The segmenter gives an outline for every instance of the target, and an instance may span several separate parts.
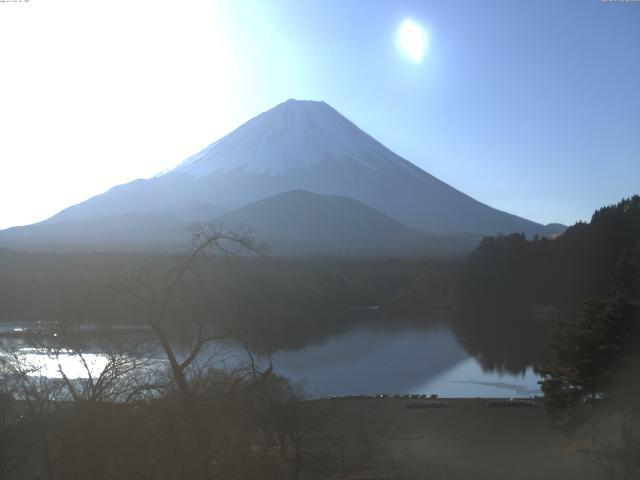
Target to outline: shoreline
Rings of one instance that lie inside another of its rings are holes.
[[[535,408],[491,408],[489,402],[505,400],[498,398],[442,398],[436,399],[450,404],[448,408],[406,408],[407,399],[376,399],[319,401],[316,405],[337,406],[338,420],[342,425],[364,425],[371,439],[377,441],[385,439],[385,447],[362,468],[357,479],[409,479],[428,478],[454,480],[540,480],[564,480],[568,478],[595,480],[602,478],[600,471],[593,467],[570,439],[552,427],[540,398],[534,399]]]

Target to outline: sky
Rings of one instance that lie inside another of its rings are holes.
[[[595,209],[640,191],[640,2],[589,0],[460,0],[456,1],[278,0],[103,0],[25,0],[0,4],[0,228],[33,223],[121,183],[152,176],[175,165],[254,116],[290,98],[324,100],[393,151],[456,188],[489,205],[542,223],[587,221]],[[401,50],[397,33],[409,20],[424,42],[419,50]]]

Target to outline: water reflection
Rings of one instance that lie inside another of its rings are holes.
[[[26,368],[29,376],[44,376],[50,378],[63,378],[63,373],[67,378],[72,380],[84,378],[91,376],[98,376],[104,369],[107,365],[108,361],[107,357],[103,354],[99,353],[84,353],[81,356],[73,352],[66,350],[62,350],[53,354],[44,349],[34,348],[22,348],[17,351],[18,357]]]
[[[557,319],[555,316],[540,316],[531,311],[518,307],[508,307],[498,308],[465,310],[458,313],[452,325],[459,342],[468,353],[476,358],[484,370],[499,371],[526,375],[531,365],[544,365],[549,359],[546,345]]]
[[[524,368],[517,373],[484,370],[481,362],[472,357],[461,345],[452,329],[444,325],[436,326],[378,319],[374,321],[357,324],[303,348],[277,351],[271,356],[276,371],[304,384],[306,390],[313,396],[389,393],[434,394],[449,397],[509,397],[539,395],[538,378],[531,368]],[[4,338],[3,342],[6,349],[19,353],[23,362],[33,367],[33,374],[39,373],[52,378],[61,378],[61,368],[70,379],[85,378],[90,374],[95,376],[106,366],[107,360],[97,341],[84,352],[82,358],[70,351],[60,350],[54,355],[45,350],[28,347],[22,338]],[[213,345],[204,355],[209,355],[214,348],[220,351],[216,359],[218,366],[232,367],[247,358],[242,347],[228,344]],[[146,342],[150,347],[145,349],[145,354],[151,358],[162,359],[162,353],[151,337],[137,337],[134,342]],[[164,367],[162,362],[156,364],[157,369]]]
[[[437,394],[442,396],[461,397],[492,396],[497,397],[530,396],[540,393],[537,384],[538,378],[530,368],[521,374],[484,371],[479,363],[461,347],[451,329],[444,326],[426,328],[413,325],[377,324],[357,327],[332,337],[319,344],[310,346],[297,351],[279,352],[272,358],[276,370],[304,384],[307,390],[314,395],[342,395],[388,393],[404,393]]]

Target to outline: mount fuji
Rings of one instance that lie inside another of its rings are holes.
[[[486,234],[519,232],[544,235],[555,233],[545,226],[487,206],[446,184],[391,151],[324,102],[288,100],[252,119],[170,170],[149,179],[140,179],[113,188],[82,203],[71,206],[42,223],[0,231],[0,244],[16,248],[75,246],[141,248],[151,244],[180,245],[186,225],[194,221],[229,220],[248,226],[258,221],[255,215],[244,218],[243,213],[258,211],[263,231],[271,216],[282,216],[286,201],[314,205],[304,223],[317,225],[309,230],[317,233],[328,219],[343,210],[353,213],[353,218],[343,220],[352,230],[365,222],[369,238],[386,239],[384,244],[407,245],[408,239],[458,235],[477,237]],[[303,241],[292,223],[289,243]],[[269,197],[293,191],[299,193],[269,201]],[[335,240],[339,242],[341,233],[334,230]],[[305,211],[295,210],[303,219]],[[318,209],[319,202],[327,205]],[[313,196],[302,195],[301,190]]]

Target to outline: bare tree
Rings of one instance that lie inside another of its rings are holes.
[[[58,379],[49,378],[40,374],[39,367],[31,364],[22,355],[14,351],[5,351],[2,358],[1,371],[1,382],[5,392],[20,404],[19,420],[23,429],[31,432],[32,441],[27,443],[26,449],[13,455],[18,459],[17,466],[23,476],[31,475],[46,478],[50,480],[54,479],[54,461],[55,455],[51,447],[54,442],[55,429],[51,428],[51,419],[64,395],[64,387]]]
[[[207,324],[209,312],[198,311],[195,305],[182,305],[184,318],[178,319],[182,326],[192,327],[193,340],[188,352],[182,357],[178,355],[171,340],[169,332],[174,325],[169,325],[176,320],[170,317],[170,311],[178,299],[180,286],[189,276],[195,279],[196,289],[203,289],[200,267],[203,262],[207,262],[218,256],[231,256],[245,253],[262,255],[267,247],[258,241],[250,230],[231,231],[215,224],[193,224],[192,229],[192,246],[188,254],[179,260],[174,267],[154,274],[151,269],[147,269],[135,288],[122,282],[118,282],[118,287],[139,301],[144,308],[146,322],[161,345],[167,360],[174,380],[183,402],[189,403],[191,393],[186,372],[207,345],[212,342],[226,339],[229,335],[211,334]]]
[[[201,420],[200,409],[196,399],[196,390],[203,372],[211,367],[214,357],[208,349],[211,344],[229,339],[230,333],[213,330],[210,316],[213,312],[206,306],[203,276],[215,257],[228,257],[243,254],[262,255],[266,249],[249,230],[232,231],[215,224],[194,224],[192,228],[192,248],[170,268],[160,269],[147,268],[138,279],[131,282],[117,282],[117,288],[136,299],[143,309],[146,324],[150,327],[166,358],[171,377],[181,403],[181,415],[188,419],[191,432],[195,436],[186,449],[199,452],[199,458],[191,468],[192,475],[201,479],[213,461],[207,447],[207,434]],[[167,432],[181,470],[187,474],[175,417],[170,411],[167,420]],[[190,337],[186,352],[179,352],[174,345],[172,334],[177,328]]]
[[[115,402],[126,405],[147,395],[163,391],[163,385],[155,380],[157,364],[140,344],[132,345],[110,342],[101,342],[98,347],[99,355],[88,353],[82,346],[76,345],[47,353],[56,357],[59,373],[66,387],[69,397],[76,402]],[[77,371],[71,379],[60,361],[61,356],[70,357],[77,365]]]

